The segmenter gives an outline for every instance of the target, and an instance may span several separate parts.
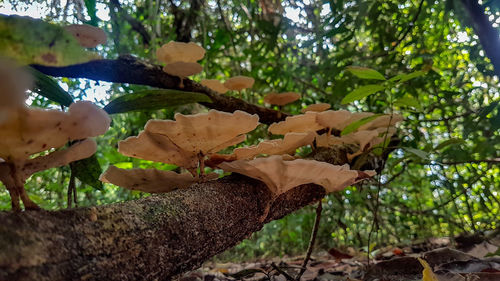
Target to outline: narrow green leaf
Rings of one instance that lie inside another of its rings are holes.
[[[386,88],[382,85],[374,84],[370,84],[372,85],[367,85],[359,87],[348,94],[343,98],[341,102],[342,104],[346,104],[354,101],[359,100],[368,96],[384,89]]]
[[[30,67],[29,69],[33,75],[35,79],[35,86],[33,91],[40,95],[45,97],[50,100],[54,101],[60,104],[65,106],[69,106],[73,102],[73,98],[64,90],[59,86],[55,80],[40,72],[35,69]]]
[[[416,71],[411,73],[403,75],[399,81],[399,83],[402,83],[415,78],[425,75],[427,73],[424,71]]]
[[[403,149],[417,156],[422,159],[426,160],[430,159],[428,157],[429,154],[426,152],[418,149],[406,147],[403,147]]]
[[[91,186],[97,189],[102,189],[103,185],[99,178],[102,172],[102,169],[99,163],[96,154],[88,158],[77,161],[70,163],[70,167],[76,178],[77,178],[83,183]]]
[[[399,106],[406,106],[416,108],[420,108],[420,104],[416,99],[411,96],[405,96],[394,101],[394,105]]]
[[[494,102],[493,102],[487,106],[481,109],[478,115],[481,118],[486,118],[486,116],[496,108],[500,102],[500,101],[496,101]]]
[[[85,5],[87,10],[87,14],[88,14],[91,20],[88,22],[87,23],[93,26],[97,26],[97,23],[98,19],[96,13],[97,12],[96,5],[96,0],[84,0]]]
[[[341,132],[341,136],[346,135],[350,133],[355,131],[361,126],[381,116],[385,115],[387,114],[374,114],[376,115],[369,116],[352,123],[345,127],[343,131]]]
[[[440,150],[450,145],[459,144],[461,144],[465,142],[463,139],[456,138],[452,138],[442,142],[435,147],[434,150]]]
[[[193,92],[189,92],[167,89],[161,89],[157,90],[146,90],[124,95],[113,100],[104,107],[105,111],[110,114],[121,113],[133,111],[150,110],[160,109],[172,106],[175,106],[199,102],[212,102],[210,98],[204,94]]]
[[[359,78],[364,79],[365,79],[386,80],[384,76],[376,70],[364,67],[354,66],[348,66],[346,69]]]
[[[0,15],[0,56],[10,57],[15,59],[22,64],[38,64],[50,66],[63,66],[87,62],[91,60],[100,58],[98,55],[87,51],[81,47],[75,38],[61,27],[56,25],[50,24],[41,20],[35,19],[28,17]]]

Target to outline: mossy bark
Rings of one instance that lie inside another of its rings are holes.
[[[243,176],[231,176],[220,180],[196,185],[190,188],[129,202],[89,208],[55,211],[30,211],[22,213],[6,212],[0,214],[0,280],[169,280],[171,276],[199,267],[207,259],[235,245],[263,227],[265,223],[282,217],[304,206],[319,201],[324,195],[324,189],[315,185],[302,185],[272,201],[270,192],[263,183]],[[265,214],[268,204],[272,204],[269,213]]]

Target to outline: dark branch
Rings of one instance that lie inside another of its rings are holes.
[[[465,8],[470,18],[473,23],[473,28],[475,32],[478,36],[481,44],[487,56],[491,61],[494,67],[495,73],[496,75],[500,76],[500,52],[497,50],[500,50],[500,37],[498,31],[495,29],[485,13],[483,7],[479,4],[477,0],[461,0],[461,2]]]
[[[204,106],[226,112],[233,112],[236,110],[240,110],[259,115],[261,123],[269,124],[283,120],[287,117],[287,115],[274,110],[250,104],[240,99],[219,94],[189,79],[184,79],[183,83],[184,87],[180,88],[180,78],[166,74],[159,65],[148,64],[138,60],[131,56],[122,56],[115,60],[99,60],[93,61],[83,64],[73,65],[65,67],[50,67],[38,65],[33,65],[34,68],[48,75],[58,77],[83,78],[118,83],[124,83],[144,85],[160,88],[175,89],[179,90],[197,92],[205,94],[211,98],[212,103],[203,103]]]
[[[111,0],[110,2],[111,6],[116,7],[120,16],[121,16],[131,25],[132,29],[139,33],[141,36],[144,44],[149,45],[151,40],[151,38],[148,32],[142,23],[127,13],[121,6],[118,0]]]

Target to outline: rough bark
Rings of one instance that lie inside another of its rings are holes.
[[[98,207],[56,211],[33,211],[21,213],[0,212],[0,280],[169,280],[171,276],[200,266],[202,262],[236,244],[261,228],[265,223],[282,217],[304,206],[319,201],[324,195],[324,189],[315,185],[302,185],[272,201],[270,192],[261,182],[241,176],[231,176],[220,180],[196,185],[188,189],[179,190],[160,196],[152,196],[144,199]],[[272,204],[269,213],[265,213],[267,204]]]
[[[57,77],[82,78],[86,78],[94,80],[118,83],[126,83],[144,85],[161,88],[173,89],[203,93],[210,97],[213,103],[203,103],[205,107],[227,112],[233,112],[237,110],[245,111],[251,114],[258,114],[260,118],[260,123],[269,124],[283,120],[287,117],[287,115],[274,110],[254,105],[237,98],[221,95],[187,78],[183,80],[183,88],[180,87],[181,83],[179,78],[168,74],[163,71],[161,66],[149,64],[138,60],[131,56],[122,56],[115,60],[97,60],[86,63],[64,67],[50,67],[37,65],[33,65],[34,68],[45,74]]]

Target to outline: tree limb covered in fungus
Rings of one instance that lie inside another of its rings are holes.
[[[272,194],[262,182],[241,176],[232,176],[219,180],[196,185],[190,188],[129,202],[89,208],[55,211],[36,211],[21,213],[0,213],[0,280],[167,280],[171,276],[199,267],[207,259],[235,245],[263,227],[265,223],[282,217],[309,204],[316,202],[324,196],[324,189],[315,185],[302,185],[272,201]],[[267,204],[271,204],[270,211],[262,222]]]
[[[185,77],[182,88],[179,78],[168,74],[163,71],[161,66],[146,63],[131,56],[122,56],[115,60],[97,60],[82,64],[74,65],[63,67],[52,67],[37,65],[32,66],[44,74],[56,77],[81,78],[86,78],[99,81],[104,81],[116,83],[124,83],[144,85],[160,88],[174,89],[186,91],[197,92],[205,94],[212,100],[212,103],[202,103],[205,107],[227,112],[233,112],[236,110],[240,110],[259,115],[261,123],[269,124],[283,120],[288,116],[285,114],[281,114],[277,111],[248,103],[240,99],[219,94]]]

